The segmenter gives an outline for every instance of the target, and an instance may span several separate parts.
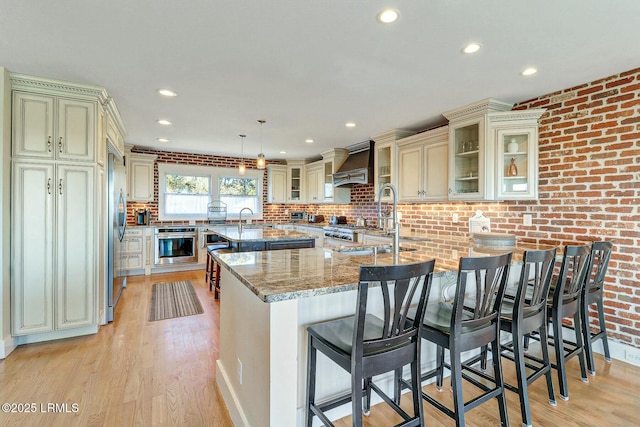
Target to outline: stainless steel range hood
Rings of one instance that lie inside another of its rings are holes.
[[[373,183],[373,165],[374,141],[366,141],[347,147],[349,155],[337,172],[333,174],[333,183],[334,187],[347,186],[351,186],[355,184],[362,184]]]

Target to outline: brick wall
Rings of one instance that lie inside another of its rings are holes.
[[[427,231],[431,233],[463,236],[468,234],[468,220],[479,208],[492,220],[492,231],[515,233],[521,240],[561,245],[609,238],[615,243],[605,290],[605,311],[610,337],[640,348],[640,68],[589,83],[556,92],[517,104],[514,109],[547,108],[546,113],[541,117],[539,131],[539,200],[483,203],[452,202],[423,204],[400,204],[399,209],[402,214],[402,227]],[[346,215],[351,224],[361,215],[373,223],[377,215],[372,185],[357,185],[352,188],[352,203],[348,205],[267,205],[265,193],[264,222],[287,220],[284,209],[301,210],[327,215]],[[158,154],[158,162],[177,162],[236,167],[239,159],[235,158],[142,150],[134,151]],[[532,226],[524,226],[521,219],[524,212],[533,216]],[[452,213],[459,213],[460,223],[452,223]],[[157,212],[157,203],[144,205]],[[137,206],[132,204],[131,211]]]

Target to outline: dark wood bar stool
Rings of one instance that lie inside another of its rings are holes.
[[[216,263],[215,259],[212,255],[218,251],[228,249],[228,244],[216,244],[214,245],[207,245],[207,255],[205,273],[205,281],[209,286],[210,291],[214,290],[214,297],[218,300],[220,289],[220,271],[218,263]]]
[[[576,245],[574,246],[565,246],[562,261],[557,279],[551,286],[547,309],[548,322],[552,324],[552,334],[545,337],[533,333],[528,336],[538,340],[545,339],[554,346],[555,361],[552,365],[557,371],[561,399],[569,400],[566,370],[566,362],[577,355],[580,365],[582,382],[588,382],[586,370],[582,326],[581,311],[583,291],[590,256],[588,246]],[[573,327],[575,331],[575,341],[570,341],[563,333],[563,324],[562,320],[569,317],[573,319]],[[525,349],[527,344],[525,340]]]
[[[582,315],[584,342],[586,357],[587,369],[592,376],[596,374],[592,344],[601,338],[603,345],[605,361],[611,362],[610,353],[608,343],[605,318],[604,314],[603,297],[604,282],[612,251],[612,243],[603,241],[592,242],[589,264],[587,268],[586,281],[583,294],[581,315]],[[598,319],[597,332],[591,332],[589,317],[589,308],[595,303]]]
[[[523,259],[523,265],[515,296],[506,295],[501,309],[500,330],[512,333],[512,341],[502,345],[501,356],[515,362],[517,382],[517,388],[505,382],[505,387],[511,391],[518,393],[519,397],[523,426],[532,426],[532,421],[528,395],[528,386],[534,381],[544,375],[546,380],[550,405],[556,406],[551,372],[552,368],[547,340],[541,340],[542,359],[529,354],[525,354],[523,346],[524,342],[524,337],[534,331],[545,338],[548,334],[547,327],[547,300],[555,262],[556,248],[542,251],[525,251]]]
[[[493,398],[497,398],[502,426],[508,427],[508,417],[502,371],[499,340],[500,334],[500,312],[506,286],[512,253],[497,256],[460,258],[457,282],[453,304],[445,302],[429,305],[426,312],[422,332],[423,339],[437,345],[436,358],[437,367],[423,376],[422,380],[436,377],[436,388],[442,390],[444,368],[450,369],[454,404],[453,410],[422,391],[422,398],[455,420],[457,426],[464,426],[466,412]],[[461,361],[462,353],[470,350],[486,348],[489,344],[492,350],[493,376]],[[466,402],[462,394],[463,379],[479,388],[483,392]],[[444,358],[445,348],[450,352],[450,364],[445,363]],[[491,383],[490,386],[480,381],[478,377]]]
[[[306,401],[306,426],[311,427],[314,415],[328,426],[334,426],[324,412],[350,402],[352,406],[352,426],[362,426],[362,414],[369,411],[372,389],[404,419],[402,426],[424,426],[422,403],[419,390],[420,384],[420,331],[431,283],[435,260],[404,265],[378,266],[360,266],[359,283],[355,316],[308,326],[307,394]],[[316,365],[317,351],[321,352],[351,375],[351,391],[322,403],[316,402]],[[413,393],[413,416],[406,413],[398,404],[400,397],[395,386],[392,399],[373,382],[373,377],[388,372],[395,372],[407,365],[411,366]],[[380,313],[366,312],[370,302],[369,293],[373,295],[374,291],[380,291],[383,307]],[[419,296],[413,322],[407,322],[407,315],[415,296]]]

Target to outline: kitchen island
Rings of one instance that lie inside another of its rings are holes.
[[[250,226],[246,226],[240,229],[236,226],[229,226],[227,227],[215,227],[210,230],[215,233],[223,239],[229,242],[229,246],[231,250],[238,252],[292,249],[311,248],[315,247],[315,240],[319,236],[288,230],[275,229],[270,227],[262,227],[254,228]]]
[[[306,327],[310,324],[351,315],[355,312],[359,265],[389,265],[394,263],[392,254],[358,255],[326,249],[309,249],[221,254],[216,256],[222,267],[222,279],[226,285],[220,304],[220,357],[217,363],[216,381],[236,426],[303,426],[306,383]],[[514,248],[477,247],[466,239],[446,239],[432,238],[427,241],[408,243],[406,248],[416,251],[401,251],[398,262],[404,264],[437,258],[430,300],[449,299],[457,276],[458,259],[462,256],[483,256],[512,251],[514,265],[521,264],[523,250],[547,248],[519,244]],[[319,356],[317,394],[320,399],[336,395],[350,388],[349,375]],[[422,365],[424,370],[429,369],[435,356],[435,349],[423,343]],[[328,413],[331,418],[336,419],[346,415],[350,409],[347,405]],[[518,268],[511,271],[510,284],[517,280]],[[387,388],[391,385],[389,376],[386,380]],[[381,301],[375,300],[374,305],[380,307]]]

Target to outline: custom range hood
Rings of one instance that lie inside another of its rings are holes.
[[[362,184],[373,183],[373,165],[374,141],[366,141],[347,147],[349,151],[349,155],[337,172],[333,174],[333,183],[334,187],[347,186],[351,186],[355,184]]]

